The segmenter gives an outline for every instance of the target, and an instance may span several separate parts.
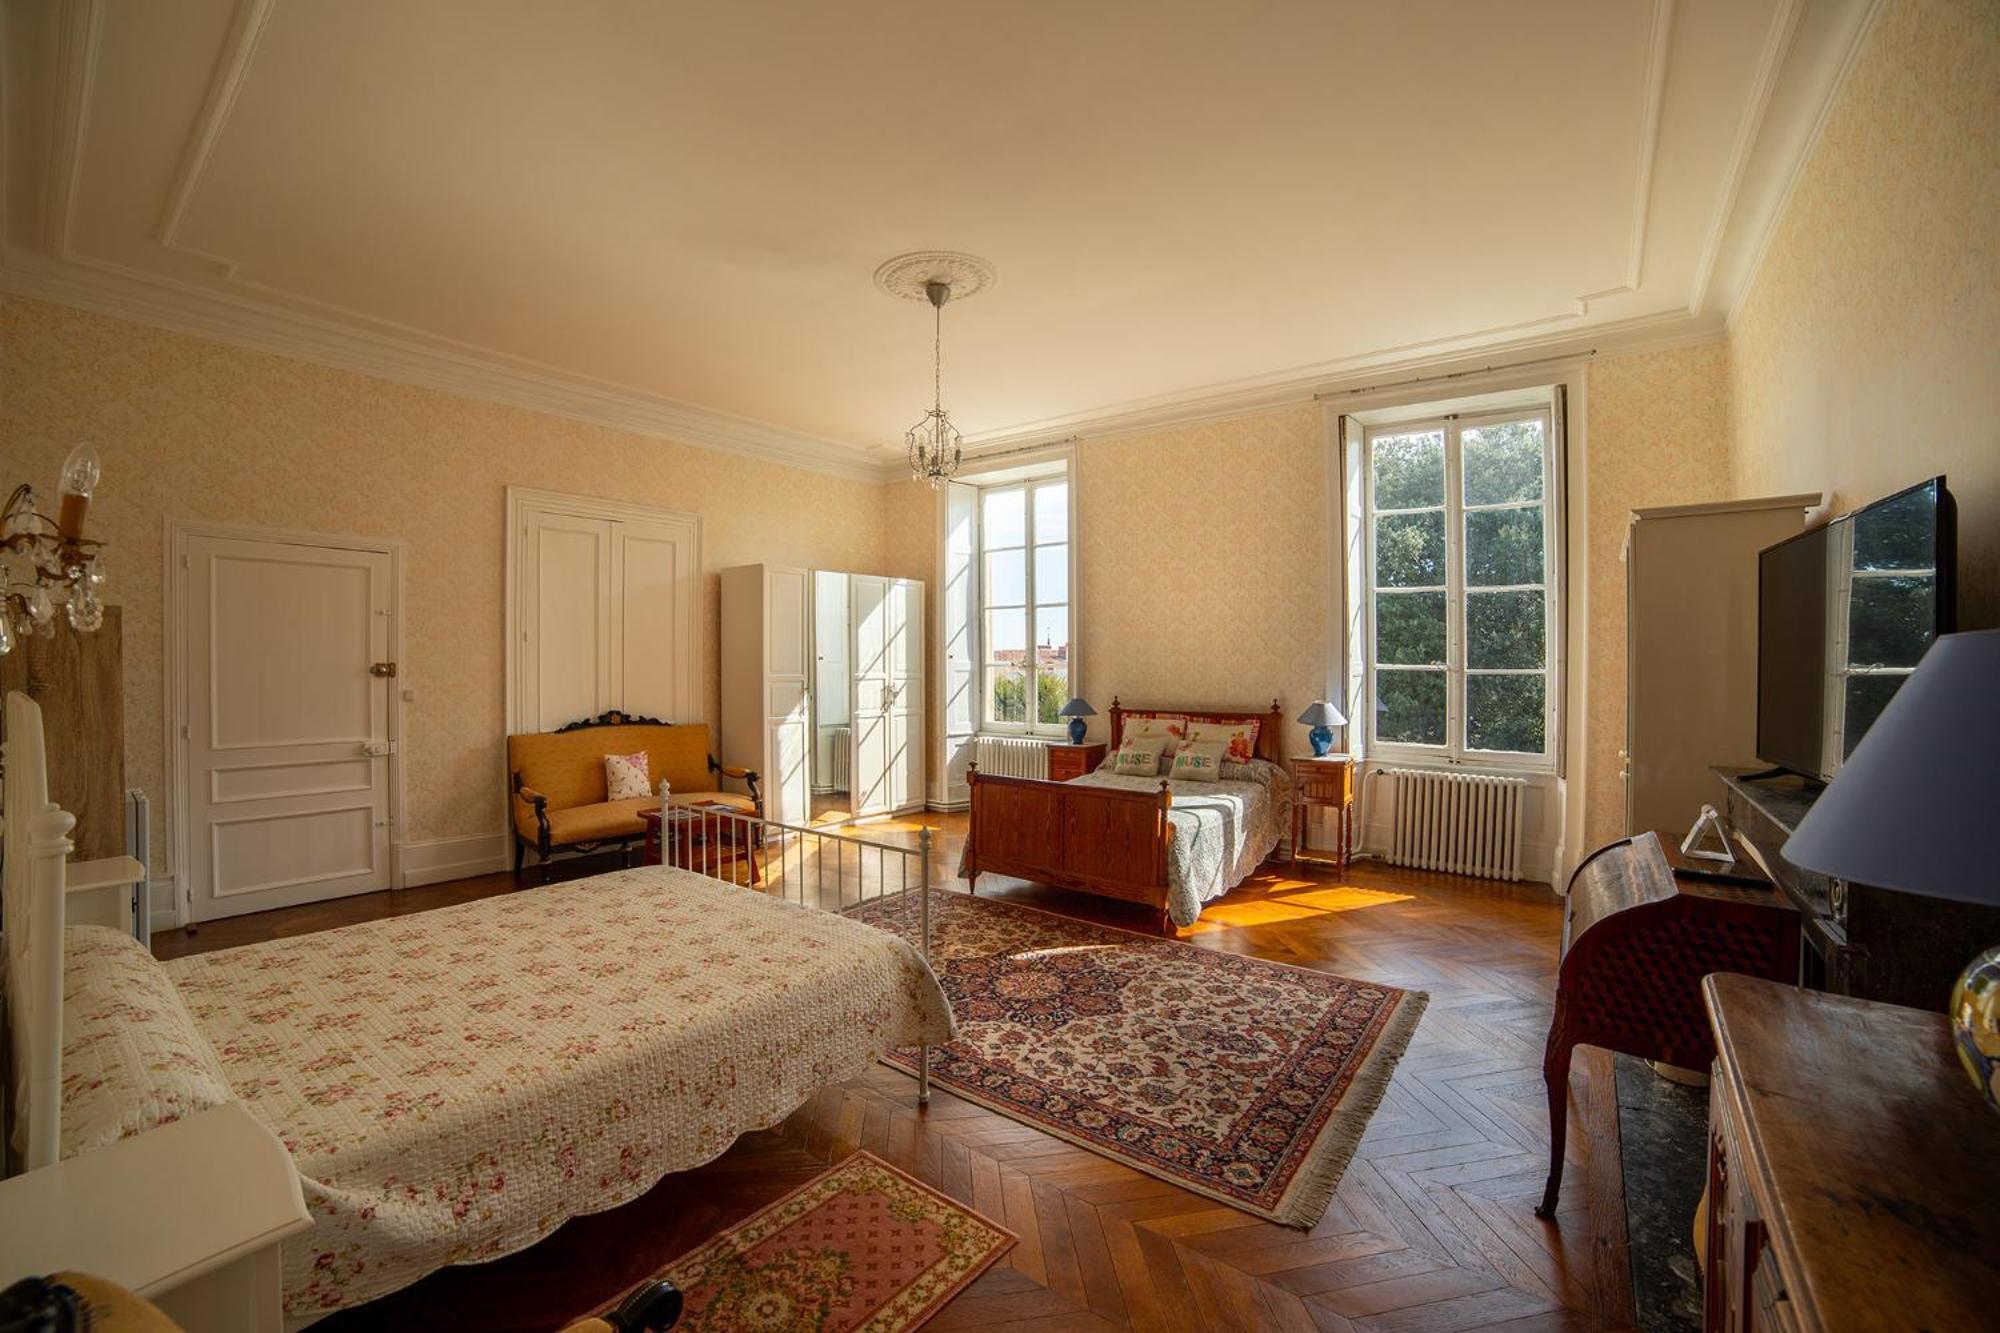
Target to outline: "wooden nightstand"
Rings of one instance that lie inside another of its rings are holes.
[[[1066,782],[1094,771],[1104,762],[1108,747],[1102,742],[1077,745],[1065,743],[1050,743],[1047,748],[1050,780]]]
[[[1293,815],[1291,855],[1293,860],[1317,860],[1337,864],[1342,873],[1347,870],[1352,853],[1354,792],[1352,778],[1352,762],[1349,756],[1330,754],[1324,757],[1298,756],[1290,760],[1296,788]],[[1334,808],[1338,839],[1337,858],[1309,857],[1302,853],[1311,808]]]

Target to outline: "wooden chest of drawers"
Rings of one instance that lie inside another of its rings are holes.
[[[1103,763],[1107,753],[1107,745],[1103,743],[1090,743],[1079,745],[1052,743],[1048,747],[1049,778],[1054,781],[1069,781],[1095,770]]]

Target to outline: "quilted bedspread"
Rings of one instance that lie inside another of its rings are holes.
[[[571,1216],[607,1209],[641,1194],[664,1175],[715,1158],[743,1132],[780,1121],[819,1088],[856,1074],[886,1051],[953,1037],[950,1007],[925,961],[904,940],[841,916],[807,910],[684,871],[653,867],[613,873],[415,915],[178,960],[167,967],[238,1097],[287,1144],[299,1169],[315,1227],[283,1245],[285,1306],[289,1327],[393,1291],[444,1265],[491,1259],[530,1245]]]
[[[1199,917],[1203,904],[1228,892],[1251,874],[1290,831],[1293,805],[1291,776],[1281,767],[1263,759],[1243,765],[1225,764],[1222,780],[1168,782],[1173,799],[1168,818],[1175,831],[1169,857],[1168,915],[1177,926],[1189,926]],[[1073,780],[1078,784],[1150,792],[1159,790],[1159,777],[1120,776],[1105,767]]]

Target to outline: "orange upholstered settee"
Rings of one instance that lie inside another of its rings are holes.
[[[590,850],[612,845],[628,845],[645,835],[640,812],[658,805],[658,794],[618,801],[608,801],[604,757],[646,752],[649,781],[655,793],[664,779],[675,803],[714,802],[762,816],[759,774],[747,768],[720,764],[712,753],[706,724],[670,724],[613,711],[551,732],[510,735],[507,742],[512,816],[516,838],[515,871],[519,874],[528,848],[536,850],[546,883],[551,855],[558,848]],[[743,782],[748,796],[720,789],[723,779]]]

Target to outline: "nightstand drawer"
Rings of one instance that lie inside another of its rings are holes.
[[[1102,742],[1082,745],[1052,744],[1048,746],[1049,779],[1056,781],[1069,781],[1095,770],[1104,762],[1108,747]]]

